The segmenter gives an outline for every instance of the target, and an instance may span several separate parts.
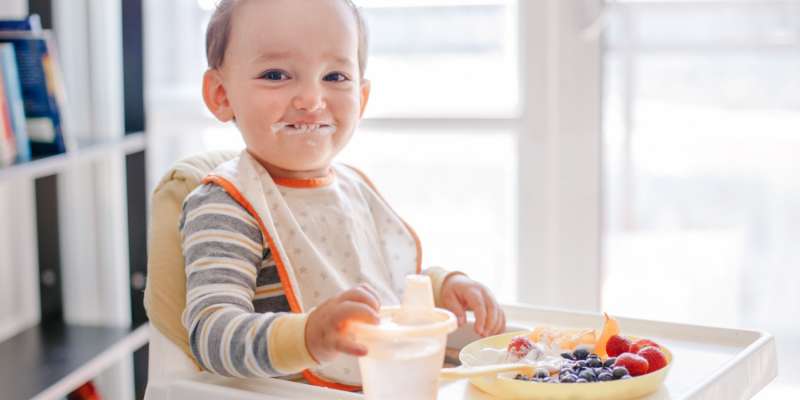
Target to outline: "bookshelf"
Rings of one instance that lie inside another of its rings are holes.
[[[117,362],[147,344],[149,324],[145,324],[133,329],[117,327],[87,326],[57,323],[44,323],[25,330],[0,344],[0,360],[4,360],[0,365],[0,385],[3,389],[3,398],[11,400],[16,399],[62,399],[78,386],[92,379]]]
[[[0,167],[0,184],[4,181],[18,178],[33,179],[55,174],[68,170],[71,166],[88,163],[95,161],[114,153],[127,155],[146,150],[146,138],[144,132],[136,132],[117,139],[89,140],[78,140],[76,151],[45,157],[39,158],[5,167]]]
[[[17,18],[39,13],[43,27],[54,31],[67,93],[67,101],[73,124],[71,132],[83,132],[87,135],[76,135],[77,146],[66,153],[43,157],[0,168],[0,268],[0,291],[11,292],[0,300],[12,299],[18,302],[0,310],[0,399],[61,399],[87,381],[94,381],[104,398],[125,400],[142,399],[147,375],[147,346],[149,330],[141,299],[146,268],[147,188],[145,179],[147,142],[143,89],[143,41],[142,0],[119,0],[80,5],[50,0],[6,0],[0,3],[0,18]],[[18,307],[23,310],[13,315],[3,313]]]
[[[10,400],[23,399],[62,399],[71,391],[133,354],[147,344],[149,324],[140,320],[132,322],[131,327],[92,325],[84,325],[64,322],[61,306],[62,293],[60,286],[56,289],[40,287],[41,316],[40,322],[0,342],[0,387],[4,388],[2,398]],[[80,140],[75,151],[41,158],[0,168],[0,183],[28,180],[36,182],[37,212],[37,220],[58,220],[47,211],[48,198],[57,197],[50,186],[52,179],[60,174],[112,158],[127,159],[144,153],[147,144],[145,132],[134,132],[115,139]],[[48,250],[58,246],[59,238],[58,229],[42,231],[42,225],[40,221],[37,241],[39,245],[39,278],[44,281],[44,265],[60,264],[58,250]],[[134,192],[127,197],[141,197],[141,193]],[[132,293],[143,288],[134,286]],[[127,171],[126,176],[137,175]],[[133,215],[144,211],[134,210]],[[54,311],[50,304],[57,304]]]

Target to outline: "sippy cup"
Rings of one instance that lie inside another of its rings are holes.
[[[358,358],[364,394],[367,400],[393,400],[408,399],[431,400],[436,399],[438,390],[438,379],[443,363],[447,335],[457,328],[455,316],[449,311],[434,307],[430,277],[423,275],[408,275],[406,279],[406,286],[402,306],[382,307],[380,311],[380,323],[376,325],[354,322],[350,327],[350,331],[358,342],[366,346],[368,350],[367,356]]]

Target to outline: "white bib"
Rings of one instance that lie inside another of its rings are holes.
[[[265,240],[275,259],[283,288],[293,312],[307,312],[326,300],[361,283],[366,283],[376,290],[383,305],[399,305],[406,275],[420,273],[421,257],[419,242],[413,230],[403,222],[381,197],[364,175],[350,167],[334,164],[332,179],[324,185],[312,187],[290,187],[277,185],[262,165],[244,150],[240,156],[221,165],[205,179],[220,185],[258,220]],[[311,383],[337,387],[336,383],[354,386],[360,385],[360,375],[356,357],[341,355],[334,361],[304,374]]]

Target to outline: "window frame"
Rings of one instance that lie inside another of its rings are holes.
[[[518,116],[505,118],[421,118],[409,117],[364,119],[360,126],[372,129],[414,131],[422,128],[446,131],[470,131],[484,135],[504,128],[515,132],[517,143],[517,252],[516,275],[517,301],[541,306],[597,311],[600,305],[602,283],[601,264],[601,216],[602,210],[601,175],[602,41],[597,29],[602,14],[603,0],[520,0],[514,4],[518,34],[517,42],[520,100]]]

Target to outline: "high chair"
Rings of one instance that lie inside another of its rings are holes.
[[[213,151],[190,156],[175,163],[161,180],[152,194],[148,235],[148,269],[144,303],[150,322],[151,330],[149,346],[148,379],[148,387],[145,395],[145,399],[154,399],[159,397],[152,389],[153,384],[159,382],[163,383],[179,376],[183,377],[197,374],[201,371],[192,358],[185,329],[181,323],[181,315],[185,307],[186,293],[186,281],[179,228],[179,222],[183,201],[188,194],[197,187],[205,176],[219,165],[237,156],[239,151]]]

